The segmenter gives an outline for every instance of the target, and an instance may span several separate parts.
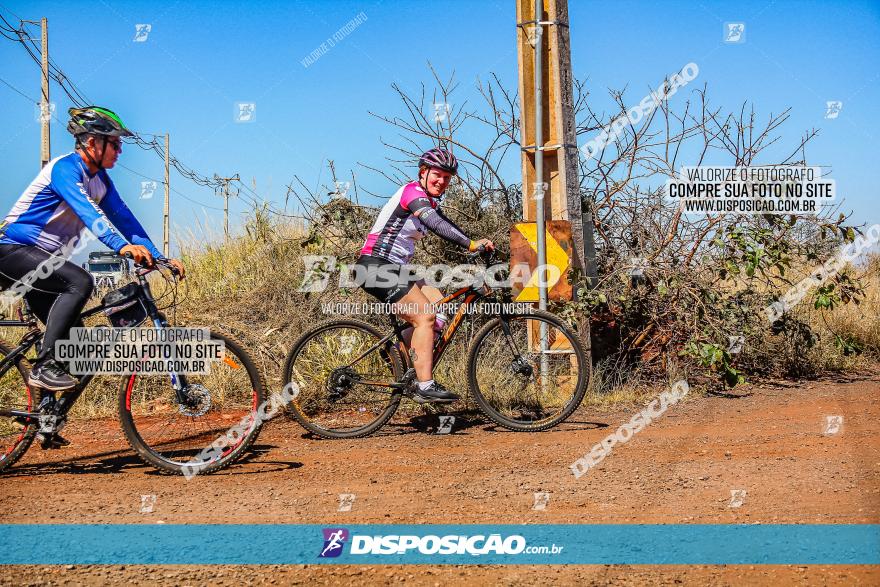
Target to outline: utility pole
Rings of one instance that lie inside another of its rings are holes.
[[[518,34],[517,38],[521,116],[524,220],[538,222],[542,219],[570,221],[574,249],[573,266],[584,270],[591,283],[595,285],[596,267],[592,217],[590,209],[582,212],[573,100],[573,91],[568,14],[568,0],[516,0]],[[539,259],[538,264],[546,263],[546,259]],[[543,210],[538,210],[538,204],[543,204]]]
[[[170,155],[169,146],[170,138],[168,133],[165,134],[165,175],[164,182],[165,190],[163,224],[163,253],[165,257],[170,257],[169,248],[170,232],[169,228],[170,206]]]
[[[582,211],[572,80],[568,7],[568,0],[516,0],[517,44],[519,79],[524,220],[536,222],[536,250],[538,268],[547,264],[547,249],[546,236],[548,221],[563,220],[570,222],[572,244],[571,267],[583,270],[590,285],[595,285],[597,277],[591,210]],[[589,315],[579,321],[579,333],[590,354],[590,332]],[[549,292],[539,281],[539,306],[546,307]],[[546,350],[547,341],[542,324],[540,336],[541,351]],[[544,364],[542,352],[542,373]]]
[[[219,182],[223,182],[224,212],[224,229],[225,239],[228,243],[229,236],[228,215],[228,203],[230,194],[229,187],[230,182],[235,181],[239,181],[239,175],[237,174],[231,177],[219,177],[216,173],[213,178]]]
[[[40,20],[41,28],[41,55],[42,75],[40,112],[41,130],[41,168],[45,166],[50,160],[50,124],[51,115],[49,97],[49,67],[48,44],[48,29],[47,20],[45,17]]]

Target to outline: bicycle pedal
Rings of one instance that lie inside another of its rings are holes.
[[[60,449],[71,445],[70,441],[56,434],[38,434],[37,439],[40,443],[41,450],[51,450]]]
[[[53,434],[57,431],[58,427],[59,416],[50,414],[41,414],[38,419],[40,428],[39,431],[42,434]]]
[[[422,397],[415,393],[410,393],[406,396],[421,406],[426,408],[430,408],[434,402],[431,400]]]

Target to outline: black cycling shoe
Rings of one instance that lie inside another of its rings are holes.
[[[422,389],[416,384],[413,394],[413,399],[418,403],[424,403],[428,402],[437,403],[449,403],[459,400],[459,396],[451,392],[436,381],[426,389]]]
[[[29,385],[52,391],[59,391],[71,389],[77,384],[76,380],[72,377],[55,361],[51,359],[46,359],[32,369],[28,381]]]

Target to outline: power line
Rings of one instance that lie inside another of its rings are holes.
[[[238,173],[237,175],[230,177],[220,177],[215,174],[215,180],[222,183],[223,187],[224,207],[224,232],[226,241],[230,240],[229,239],[228,214],[228,203],[230,195],[229,184],[234,181],[241,183]],[[235,196],[238,195],[238,192],[231,195]]]
[[[53,59],[49,60],[50,78],[55,81],[75,106],[82,108],[92,103],[70,80]],[[20,26],[16,28],[0,13],[0,19],[7,27],[0,26],[3,31],[14,33],[18,38],[11,38],[7,34],[2,35],[21,44],[35,63],[41,66],[41,59],[35,51],[40,51],[36,44],[35,40],[30,37],[24,27],[25,21],[20,19]],[[169,153],[169,164],[174,167],[183,177],[199,185],[216,188],[220,185],[208,177],[199,174]],[[135,133],[134,137],[125,142],[133,142],[145,150],[152,150],[165,159],[164,147],[154,138],[148,141],[140,133]]]
[[[17,88],[13,86],[2,78],[0,78],[0,82],[1,82],[5,85],[25,98],[29,101],[34,104],[38,104],[39,102],[30,97],[23,92]]]
[[[273,203],[261,198],[255,191],[239,180],[239,182],[246,191],[253,195],[247,197],[251,206],[256,207],[262,203],[268,207],[267,212],[280,216],[296,218],[306,218],[304,217],[295,215],[291,215],[273,208]],[[240,193],[238,197],[244,197]]]
[[[199,185],[207,187],[220,187],[216,181],[201,175],[182,163],[175,157],[169,153],[169,164],[174,167],[181,175]],[[140,133],[135,133],[135,136],[125,142],[132,142],[144,150],[152,150],[158,154],[164,159],[165,155],[165,146],[154,138],[148,141],[144,139]],[[155,137],[157,135],[150,135]]]
[[[189,201],[202,207],[213,210],[222,211],[222,208],[220,208],[204,204],[184,194],[172,186],[171,191]],[[132,169],[121,163],[118,162],[115,164],[131,173],[145,179],[159,183],[165,183],[157,179],[147,176],[144,174]]]
[[[249,201],[251,205],[256,207],[259,203],[259,195],[252,189],[245,184],[239,179],[238,182],[246,191],[253,195],[253,197],[249,196],[246,196]],[[239,197],[245,197],[240,195],[239,193]]]
[[[218,211],[222,211],[221,208],[208,205],[204,204],[189,197],[182,193],[174,187],[171,187],[171,191],[180,196],[188,200],[193,203],[205,208]]]
[[[8,8],[4,5],[0,4],[0,8],[2,8],[5,10],[6,10],[16,18],[18,18],[19,20],[23,20],[21,18],[10,9]]]
[[[86,96],[80,92],[57,65],[51,57],[49,61],[50,75],[59,85],[66,94],[71,98],[74,103],[80,107],[90,102]],[[18,37],[16,40],[23,46],[31,57],[37,64],[41,64],[41,60],[37,53],[41,52],[41,48],[37,46],[36,41],[28,35],[24,28],[25,21],[20,19],[20,28],[14,30]],[[10,23],[0,15],[4,22],[11,27]],[[32,50],[25,41],[29,42],[33,48]],[[71,95],[71,91],[76,95],[76,99]],[[65,83],[70,86],[69,90],[65,87]]]
[[[24,27],[27,22],[19,18],[20,24],[17,29],[0,13],[0,20],[8,26],[0,25],[0,32],[5,37],[22,45],[33,61],[42,67],[40,55],[41,50],[34,39],[30,37]],[[54,60],[49,58],[49,75],[58,85],[74,105],[81,108],[92,103],[67,76]],[[197,184],[217,190],[220,186],[229,183],[201,175],[181,162],[168,152],[169,165],[175,168],[181,176]],[[145,150],[151,150],[164,159],[166,155],[164,145],[155,139],[165,136],[145,132],[141,133],[135,132],[133,137],[124,139],[126,143],[134,144]],[[262,202],[266,204],[269,212],[280,215],[286,215],[272,208],[272,204],[261,199],[257,193],[239,180],[235,180],[251,195],[239,194],[247,203],[255,208]],[[174,193],[195,204],[211,210],[223,211],[227,215],[229,210],[204,204],[182,193],[174,188],[170,188]],[[159,181],[129,168],[120,163],[120,166],[132,173],[150,181]],[[29,100],[30,98],[4,81],[8,85]],[[228,190],[225,200],[228,207]],[[12,37],[5,33],[13,33],[16,37]],[[148,141],[147,136],[152,137]]]
[[[215,175],[215,180],[199,174],[166,151],[166,146],[155,139],[165,136],[146,132],[140,133],[135,132],[133,137],[124,139],[126,143],[134,144],[145,150],[152,150],[166,161],[166,176],[168,166],[173,166],[181,176],[199,185],[216,189],[224,185],[224,216],[225,230],[228,239],[228,202],[230,181],[238,181],[244,189],[254,196],[242,196],[254,209],[260,205],[260,197],[256,192],[241,182],[238,176],[220,179]],[[31,37],[25,27],[26,24],[39,24],[26,21],[15,15],[19,20],[19,26],[15,27],[0,13],[0,35],[21,45],[34,62],[42,69],[44,48],[37,44],[37,40]],[[44,70],[43,74],[58,85],[74,106],[82,108],[92,104],[91,100],[73,83],[53,59],[47,58],[48,72]],[[203,208],[220,211],[221,208],[203,204],[174,188],[170,188],[175,194]],[[120,167],[139,177],[158,183],[165,183],[138,172],[120,163]],[[0,81],[32,103],[39,103],[1,78]],[[264,203],[271,213],[279,214],[269,202]],[[0,7],[8,11],[4,6]],[[148,141],[145,137],[151,137]]]

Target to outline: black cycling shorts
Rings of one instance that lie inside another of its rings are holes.
[[[405,269],[402,265],[368,255],[361,255],[355,265],[364,269],[356,269],[354,277],[365,291],[384,303],[397,303],[416,285],[422,284],[421,278],[412,275],[410,271]]]
[[[42,348],[38,359],[54,355],[55,341],[68,338],[70,327],[82,325],[79,316],[94,290],[94,281],[89,273],[72,262],[66,261],[35,246],[7,244],[0,244],[0,287],[21,290],[31,310],[46,326]],[[46,269],[38,270],[42,265]],[[25,285],[19,289],[19,284]]]

